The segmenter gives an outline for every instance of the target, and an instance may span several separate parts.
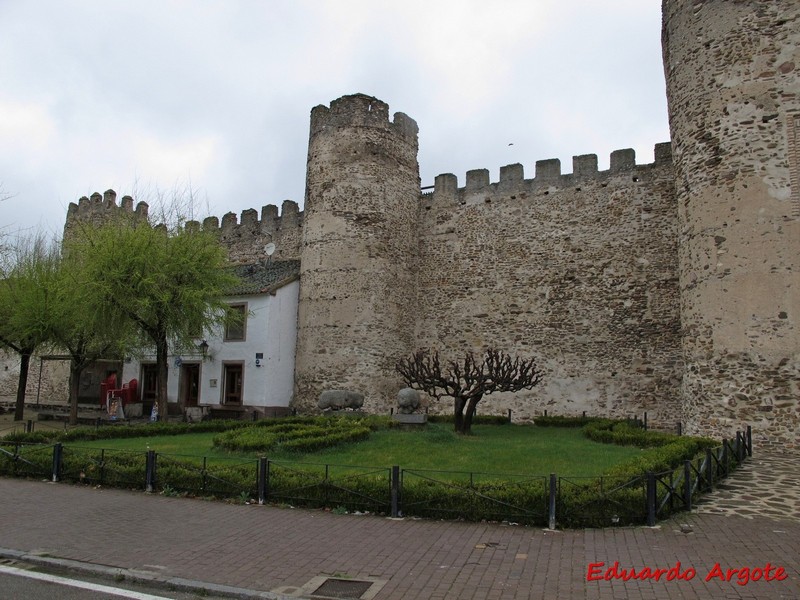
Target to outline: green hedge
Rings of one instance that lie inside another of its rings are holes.
[[[289,440],[280,445],[282,449],[293,452],[312,452],[346,443],[351,443],[365,440],[369,438],[371,431],[368,427],[354,427],[350,429],[335,430],[318,435],[311,435],[299,437]]]
[[[401,496],[402,513],[406,516],[413,516],[444,519],[458,519],[472,521],[509,521],[532,526],[546,526],[548,521],[548,490],[546,477],[535,478],[517,482],[505,480],[470,482],[437,481],[413,477],[414,471],[404,474]]]
[[[645,431],[629,422],[595,418],[538,417],[535,422],[540,426],[582,426],[587,437],[598,442],[637,446],[643,450],[637,457],[606,471],[602,477],[559,478],[557,521],[561,527],[609,526],[642,523],[645,517],[645,473],[667,473],[719,443],[712,440]],[[252,422],[227,422],[213,421],[194,424],[157,423],[140,426],[115,425],[98,429],[82,428],[57,434],[65,441],[148,435],[171,435],[202,431],[220,431],[214,442],[225,448],[259,452],[274,448],[309,453],[333,445],[367,439],[373,429],[391,426],[389,418],[358,415],[343,416],[298,417]],[[470,481],[468,473],[462,481],[433,481],[439,476],[433,471],[428,476],[412,470],[404,472],[401,505],[405,516],[501,521],[506,520],[539,527],[547,524],[548,481],[541,476],[520,481]],[[388,512],[390,499],[389,469],[367,469],[271,461],[269,487],[271,501],[301,506]],[[233,498],[256,497],[257,461],[253,459],[203,459],[159,455],[156,473],[156,488],[166,493],[183,492],[196,495]],[[91,449],[70,445],[64,447],[62,473],[63,480],[112,487],[144,489],[145,453]],[[50,431],[6,437],[0,444],[11,455],[0,453],[0,475],[47,477],[52,467],[52,448]],[[18,439],[36,440],[40,445],[14,443]]]
[[[576,428],[585,426],[593,421],[597,420],[597,418],[591,417],[579,417],[557,416],[538,416],[534,418],[534,425],[542,427],[571,427]]]
[[[474,425],[501,425],[508,424],[509,420],[507,416],[497,415],[474,415],[472,423]],[[441,414],[437,415],[428,415],[427,422],[436,423],[448,423],[453,424],[455,419],[453,414]]]
[[[368,417],[338,417],[316,417],[271,425],[254,424],[248,427],[224,432],[214,437],[213,442],[214,446],[232,451],[268,453],[279,449],[291,452],[311,452],[346,443],[350,443],[367,439],[372,430],[389,426],[389,419],[376,419]]]

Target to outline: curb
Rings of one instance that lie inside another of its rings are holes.
[[[125,581],[167,588],[174,591],[203,594],[213,594],[221,597],[248,600],[255,599],[278,600],[297,600],[297,598],[273,593],[175,577],[163,576],[158,574],[123,568],[83,562],[40,555],[12,549],[0,548],[0,559],[8,559],[26,563],[33,566],[86,574],[115,582]]]

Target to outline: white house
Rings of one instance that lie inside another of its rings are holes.
[[[270,262],[266,265],[242,265],[235,268],[241,282],[226,301],[247,315],[242,325],[219,328],[204,338],[198,338],[196,349],[169,357],[168,398],[171,413],[194,407],[201,408],[199,412],[234,413],[256,410],[264,414],[286,414],[293,396],[299,286],[299,260]],[[145,414],[149,413],[156,395],[156,368],[154,355],[124,363],[122,380],[138,379],[141,400]]]

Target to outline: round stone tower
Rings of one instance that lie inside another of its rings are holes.
[[[398,112],[390,122],[388,104],[359,93],[334,100],[329,107],[317,106],[312,110],[308,159],[303,237],[301,252],[301,278],[294,404],[300,410],[314,409],[320,393],[326,389],[348,389],[365,394],[365,410],[388,412],[401,383],[393,368],[398,359],[413,351],[416,296],[417,224],[420,193],[417,128],[415,121]]]
[[[726,437],[746,423],[752,425],[756,441],[798,447],[800,378],[800,149],[800,0],[664,0],[662,37],[679,213],[679,255],[682,331],[686,364],[682,391],[684,418],[688,432]]]

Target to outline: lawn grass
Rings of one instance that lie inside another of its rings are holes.
[[[423,469],[501,474],[546,475],[550,473],[574,477],[599,475],[612,466],[636,456],[641,452],[638,448],[601,444],[588,440],[579,429],[517,425],[475,425],[472,436],[459,436],[452,431],[452,424],[430,424],[418,431],[395,429],[374,431],[366,441],[341,446],[313,453],[299,454],[279,453],[269,455],[273,460],[378,467],[398,465],[405,469]],[[221,451],[212,446],[213,432],[173,436],[100,440],[92,442],[77,442],[68,445],[144,452],[149,449],[163,454],[228,458],[249,456]]]

